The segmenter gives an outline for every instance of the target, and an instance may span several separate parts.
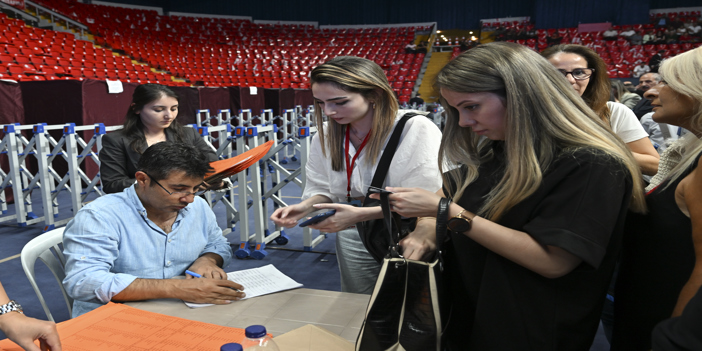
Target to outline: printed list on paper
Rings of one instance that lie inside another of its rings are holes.
[[[236,282],[244,286],[246,295],[245,299],[256,297],[273,293],[302,287],[303,285],[295,281],[281,272],[274,265],[270,264],[262,267],[232,272],[227,274],[229,280]],[[195,308],[209,306],[213,304],[200,304],[185,302],[188,307]]]

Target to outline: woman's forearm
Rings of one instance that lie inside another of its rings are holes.
[[[654,156],[650,155],[633,152],[633,155],[643,174],[651,176],[655,175],[658,171],[659,159]]]
[[[525,232],[514,230],[503,226],[481,217],[475,216],[472,222],[471,229],[463,234],[490,250],[530,270],[547,278],[557,278],[567,274],[577,267],[582,262],[580,258],[558,247],[540,244],[535,239]],[[449,212],[453,217],[463,210],[458,204],[452,204]]]

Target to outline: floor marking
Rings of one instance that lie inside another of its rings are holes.
[[[18,255],[11,256],[0,260],[0,264],[1,263],[20,257],[21,254],[16,254]]]

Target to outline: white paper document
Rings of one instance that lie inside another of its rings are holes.
[[[295,281],[281,272],[274,265],[270,264],[262,267],[232,272],[227,274],[229,280],[236,282],[244,287],[246,295],[245,299],[256,297],[273,293],[302,287],[303,285]],[[185,302],[188,307],[195,308],[211,306],[214,304],[201,304]]]

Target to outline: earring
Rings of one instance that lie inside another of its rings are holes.
[[[375,109],[375,103],[373,102],[371,102],[371,105],[372,109]]]

